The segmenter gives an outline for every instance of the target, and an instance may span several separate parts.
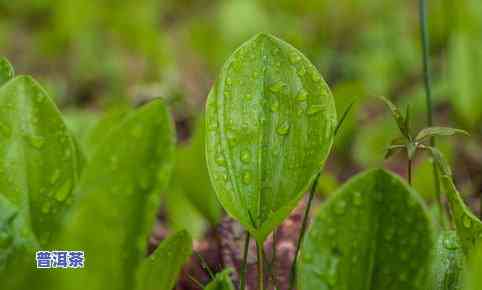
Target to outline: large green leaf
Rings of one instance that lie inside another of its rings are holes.
[[[190,235],[185,231],[181,231],[162,242],[152,255],[144,259],[139,268],[137,278],[137,290],[148,290],[171,289],[173,288],[181,268],[191,255],[192,251],[192,241]]]
[[[12,66],[8,61],[8,60],[4,58],[0,58],[0,86],[1,86],[14,77],[14,70]]]
[[[61,277],[65,286],[72,290],[77,289],[133,289],[135,282],[134,271],[145,254],[148,237],[152,229],[156,210],[159,205],[159,193],[166,185],[172,166],[174,145],[173,128],[168,111],[160,100],[156,100],[131,113],[105,136],[102,143],[93,154],[83,175],[79,191],[81,195],[76,204],[71,218],[65,226],[65,237],[58,247],[85,251],[86,261],[85,270],[64,272]]]
[[[78,178],[80,171],[78,148],[64,123],[58,110],[45,91],[31,78],[27,76],[18,76],[0,88],[0,107],[2,111],[0,115],[0,176],[0,192],[12,203],[17,207],[21,216],[30,226],[42,245],[46,245],[60,226],[64,210],[68,205],[72,189]]]
[[[482,289],[482,244],[479,244],[470,255],[464,282],[464,290],[478,290]]]
[[[451,175],[445,174],[441,174],[441,180],[446,190],[453,219],[455,223],[457,234],[465,253],[468,254],[472,248],[482,241],[482,223],[471,211],[466,205],[456,188]]]
[[[427,277],[430,271],[430,262],[433,243],[433,231],[427,210],[418,194],[397,176],[382,170],[372,170],[354,177],[337,191],[322,207],[309,231],[303,244],[298,266],[297,281],[300,290],[347,289],[387,290],[426,289]]]
[[[459,242],[456,232],[452,231],[445,231],[440,234],[437,242],[434,260],[432,266],[432,287],[429,289],[436,290],[457,290],[462,289],[463,277],[463,270],[465,257]]]
[[[317,70],[306,57],[290,45],[271,35],[259,34],[246,42],[229,57],[208,97],[206,120],[206,152],[209,173],[218,198],[227,212],[238,220],[261,242],[291,211],[302,196],[304,191],[320,170],[330,150],[333,140],[333,131],[336,125],[336,113],[333,98],[329,89]]]
[[[231,279],[230,275],[233,271],[231,269],[227,269],[217,274],[216,274],[214,278],[204,289],[205,290],[235,290],[234,286]]]

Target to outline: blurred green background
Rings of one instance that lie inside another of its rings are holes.
[[[423,127],[426,121],[418,22],[418,1],[350,0],[242,0],[218,1],[174,0],[82,0],[0,0],[0,54],[10,59],[18,74],[31,74],[49,90],[71,127],[86,148],[103,126],[115,121],[120,112],[159,96],[165,98],[171,106],[178,132],[179,148],[178,161],[170,192],[165,200],[165,206],[174,227],[189,225],[194,233],[203,226],[198,217],[203,216],[214,223],[219,217],[219,207],[214,199],[204,203],[206,196],[212,197],[204,162],[202,133],[199,129],[206,95],[224,61],[237,46],[258,32],[269,32],[286,40],[302,51],[318,68],[332,89],[339,113],[357,97],[357,102],[343,127],[319,187],[321,194],[328,194],[354,173],[366,167],[383,166],[405,175],[404,156],[398,155],[387,161],[383,160],[384,151],[391,139],[397,135],[396,125],[380,102],[373,97],[384,95],[403,107],[411,104],[413,130]],[[470,132],[472,136],[440,140],[438,144],[454,165],[458,186],[476,208],[482,185],[482,125],[482,5],[480,0],[429,0],[429,22],[435,108],[435,124],[462,128]],[[430,160],[419,155],[414,174],[414,186],[429,200],[434,198]]]

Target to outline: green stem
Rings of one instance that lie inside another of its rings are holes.
[[[278,228],[276,228],[273,233],[272,238],[272,257],[270,265],[270,275],[272,282],[272,283],[276,290],[277,289],[276,272],[276,259],[277,247],[276,249],[277,243],[277,234]]]
[[[247,262],[248,251],[249,251],[250,234],[247,230],[244,244],[244,248],[242,266],[240,278],[240,290],[244,290],[245,288],[246,282]]]
[[[305,234],[308,222],[310,209],[312,204],[312,199],[313,201],[315,191],[321,174],[321,172],[319,172],[315,178],[315,179],[310,190],[310,192],[307,206],[306,206],[303,219],[301,228],[297,243],[294,259],[294,260],[291,267],[290,276],[290,285],[289,289],[291,290],[295,288],[294,287],[296,280],[296,268],[297,260],[300,248]]]
[[[264,290],[264,264],[264,253],[262,244],[261,244],[257,242],[257,260],[258,280],[258,290]]]
[[[427,23],[427,0],[419,0],[419,10],[420,30],[420,34],[422,45],[422,51],[423,71],[425,90],[427,113],[427,126],[432,126],[433,124],[432,100],[431,79],[431,72],[429,56],[429,35]],[[440,218],[441,226],[443,223],[443,206],[441,196],[440,184],[440,180],[437,166],[433,162],[433,174],[434,180],[435,192],[440,213]],[[431,136],[430,141],[430,146],[435,147],[435,138]]]
[[[407,168],[408,181],[409,185],[412,185],[412,160],[410,159],[408,159]]]

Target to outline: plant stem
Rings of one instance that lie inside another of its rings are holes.
[[[277,289],[276,272],[276,254],[277,250],[276,245],[277,247],[277,236],[278,228],[276,228],[273,233],[272,238],[272,257],[270,265],[270,276],[274,287]]]
[[[408,159],[407,168],[408,181],[409,185],[412,185],[412,160],[410,159]]]
[[[429,35],[427,23],[427,0],[419,0],[419,10],[420,30],[420,34],[422,45],[422,51],[423,71],[425,88],[425,92],[427,112],[427,126],[433,126],[432,98],[431,81],[431,72],[429,56]],[[435,192],[440,213],[441,224],[443,224],[443,208],[444,208],[442,203],[440,185],[438,169],[435,163],[433,161],[433,174],[434,180]],[[435,147],[435,138],[431,136],[430,141],[430,146]]]
[[[240,281],[240,290],[244,290],[245,288],[246,282],[247,262],[248,251],[249,251],[250,234],[247,230],[244,244],[244,248],[242,265]]]
[[[291,267],[290,276],[290,285],[289,289],[292,290],[294,287],[296,280],[295,273],[296,275],[296,268],[297,260],[300,248],[305,234],[308,222],[309,214],[312,203],[314,196],[315,191],[321,174],[321,172],[319,172],[315,178],[311,188],[310,191],[309,196],[308,203],[305,209],[304,215],[300,232],[297,243],[294,259],[293,263]]]
[[[263,245],[257,242],[257,260],[258,280],[258,290],[264,290],[264,271],[263,267],[264,261],[264,256]]]

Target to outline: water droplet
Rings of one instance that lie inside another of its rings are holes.
[[[54,185],[58,180],[60,176],[60,170],[56,169],[55,168],[54,172],[51,177],[50,180],[51,185]]]
[[[225,165],[226,162],[224,156],[220,153],[218,153],[215,160],[217,164],[221,166]]]
[[[252,100],[252,95],[250,94],[246,94],[245,96],[245,100],[248,101]]]
[[[345,213],[346,206],[346,202],[343,200],[338,201],[335,205],[334,210],[334,212],[337,214],[341,215]]]
[[[288,134],[290,127],[290,125],[288,121],[284,121],[279,124],[276,130],[279,135],[284,135]]]
[[[464,227],[469,228],[473,225],[472,224],[469,216],[468,215],[464,215],[463,219],[463,223]]]
[[[296,101],[305,101],[307,98],[308,93],[307,92],[305,89],[300,89],[300,90],[297,95],[296,99],[298,100]]]
[[[291,63],[294,64],[300,61],[301,59],[300,55],[294,51],[289,54],[289,58]]]
[[[27,135],[27,138],[29,142],[33,147],[37,149],[41,149],[45,143],[45,139],[43,137],[39,136]]]
[[[354,192],[353,197],[353,201],[354,205],[358,206],[361,205],[362,201],[362,196],[360,192]]]
[[[243,173],[242,180],[245,184],[249,184],[251,181],[251,176],[250,172],[247,171]]]
[[[445,248],[449,250],[454,250],[459,248],[459,247],[455,239],[450,237],[446,237],[443,242]]]
[[[271,103],[270,109],[274,112],[278,112],[279,108],[279,103],[277,99],[274,99]]]
[[[11,135],[11,131],[10,127],[2,123],[0,123],[0,132],[5,136],[3,137],[9,138]]]
[[[277,81],[277,82],[270,86],[270,90],[275,93],[279,92],[287,85],[282,81]]]
[[[323,110],[323,106],[321,105],[311,105],[308,109],[307,114],[309,115],[313,115],[318,113]]]
[[[300,66],[297,70],[297,74],[301,77],[305,75],[306,71],[306,70],[304,66]]]
[[[41,211],[42,213],[46,214],[50,212],[50,204],[49,202],[45,202],[42,206]]]
[[[314,68],[311,72],[311,77],[314,82],[317,82],[321,80],[321,77],[319,73]]]
[[[249,151],[247,150],[243,150],[241,153],[241,154],[240,158],[242,162],[248,163],[250,161],[251,157],[251,155]]]

